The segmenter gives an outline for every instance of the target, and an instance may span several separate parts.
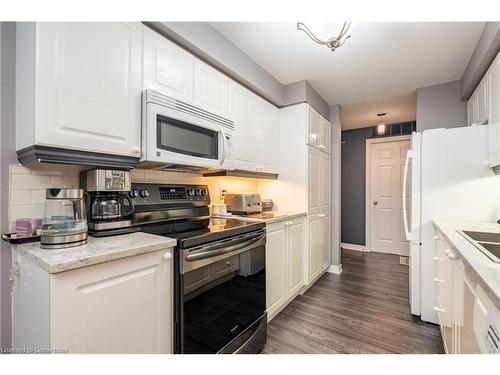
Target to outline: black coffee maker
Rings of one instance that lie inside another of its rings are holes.
[[[88,229],[90,235],[97,236],[106,236],[133,232],[139,229],[131,226],[131,218],[134,212],[133,203],[128,194],[131,189],[130,172],[122,170],[98,169],[81,172],[80,177],[81,186],[86,192],[86,198]]]

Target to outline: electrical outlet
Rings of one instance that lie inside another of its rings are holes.
[[[226,189],[222,189],[221,187],[220,192],[220,200],[221,198],[222,202],[227,194],[227,190]]]

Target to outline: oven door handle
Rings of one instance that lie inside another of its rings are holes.
[[[208,246],[205,248],[200,249],[201,251],[205,249],[209,251],[203,251],[191,254],[186,255],[185,260],[192,262],[204,259],[206,259],[233,252],[252,245],[253,244],[263,240],[267,237],[264,234],[256,238],[225,247],[215,250],[209,250],[212,246]]]

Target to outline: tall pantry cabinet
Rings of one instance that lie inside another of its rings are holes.
[[[331,124],[307,103],[302,103],[280,109],[280,154],[281,158],[279,179],[276,188],[282,193],[273,195],[277,208],[307,212],[307,242],[304,267],[305,283],[308,286],[315,282],[329,267],[331,262],[331,230],[332,226],[331,213],[332,206],[331,201]]]

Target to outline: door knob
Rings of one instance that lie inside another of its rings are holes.
[[[377,201],[373,201],[373,205],[375,206],[379,203]]]

